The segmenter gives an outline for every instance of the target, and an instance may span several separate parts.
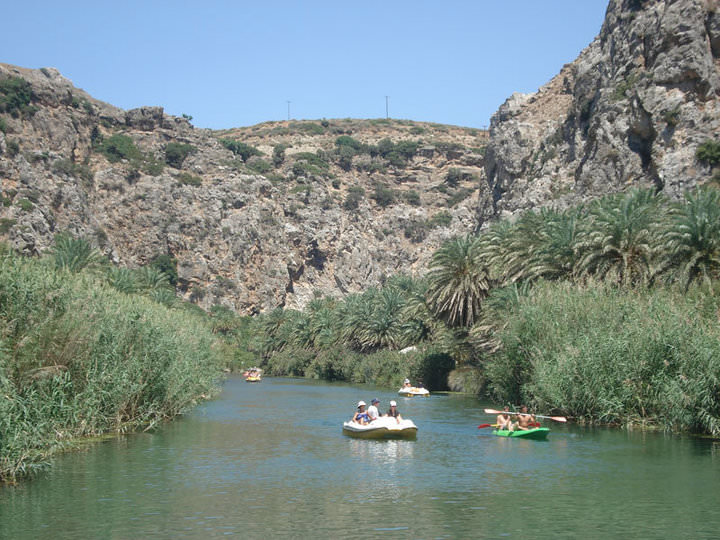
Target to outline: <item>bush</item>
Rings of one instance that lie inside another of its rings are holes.
[[[194,187],[198,187],[202,185],[202,178],[187,172],[183,172],[177,175],[176,179],[179,185],[186,185]]]
[[[37,110],[30,104],[33,98],[32,88],[29,82],[19,77],[10,77],[0,81],[0,112],[8,113],[16,117],[22,115],[33,115]]]
[[[274,167],[278,167],[284,163],[285,159],[285,152],[288,146],[284,144],[277,144],[273,149],[273,154],[272,159]]]
[[[406,202],[413,206],[420,206],[421,202],[420,196],[418,192],[414,190],[410,190],[405,192],[403,196]]]
[[[142,154],[135,144],[132,138],[126,135],[120,134],[114,134],[109,138],[102,141],[96,149],[107,158],[110,162],[115,163],[125,159],[130,161],[142,159]]]
[[[104,155],[111,163],[116,163],[126,159],[129,163],[131,169],[140,170],[152,176],[156,176],[163,172],[164,165],[153,156],[142,152],[138,149],[131,137],[123,134],[115,134],[107,139],[101,140],[98,137],[96,151]]]
[[[254,157],[247,162],[247,168],[253,172],[257,174],[264,174],[272,170],[272,165],[268,162],[258,157]]]
[[[380,206],[384,208],[391,205],[395,202],[395,192],[385,184],[376,183],[374,189],[374,191],[371,197]]]
[[[698,161],[706,163],[712,166],[714,166],[720,163],[720,142],[709,140],[698,146],[696,153],[696,157]]]
[[[240,156],[245,163],[251,156],[263,156],[262,152],[256,148],[241,142],[230,139],[220,139],[220,143],[234,154]]]
[[[360,203],[364,197],[365,193],[364,189],[358,186],[354,186],[349,188],[343,206],[347,210],[354,210],[358,209]]]
[[[452,215],[446,211],[442,211],[432,216],[428,221],[429,228],[446,227],[450,225],[452,221]]]
[[[7,152],[10,157],[14,157],[20,152],[20,148],[19,143],[17,140],[6,140],[6,148]]]
[[[66,175],[72,177],[80,178],[88,182],[92,182],[94,175],[92,171],[88,165],[76,163],[69,159],[59,159],[54,162],[52,167],[54,172]]]
[[[170,142],[165,146],[165,160],[168,165],[177,168],[181,168],[184,161],[189,154],[196,152],[197,148],[194,146],[186,143]]]

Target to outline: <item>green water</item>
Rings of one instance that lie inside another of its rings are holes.
[[[453,395],[436,395],[429,398],[398,398],[393,392],[291,379],[266,379],[255,385],[231,377],[221,396],[184,418],[155,431],[118,438],[57,459],[49,472],[21,486],[0,488],[0,539],[86,538],[133,539],[152,538],[431,538],[720,538],[720,443],[710,440],[552,424],[548,442],[495,437],[489,429],[478,430],[476,425],[492,420],[481,412],[488,404]],[[417,441],[354,440],[341,435],[341,423],[352,415],[356,400],[380,397],[383,411],[396,398],[402,415],[415,421],[419,428]]]

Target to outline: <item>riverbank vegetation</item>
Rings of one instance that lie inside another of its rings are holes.
[[[73,445],[78,438],[147,427],[174,416],[216,391],[227,349],[204,318],[177,301],[165,274],[150,267],[137,270],[113,269],[86,241],[60,236],[54,254],[38,259],[20,257],[0,247],[0,447],[0,481],[12,481],[42,467],[53,453]]]
[[[701,187],[674,203],[653,191],[640,189],[603,198],[585,206],[562,211],[545,209],[491,225],[483,234],[450,240],[434,254],[425,278],[393,277],[380,288],[339,300],[317,298],[303,313],[281,309],[258,318],[254,347],[271,373],[397,385],[405,377],[423,380],[429,388],[444,389],[446,385],[509,403],[524,403],[591,422],[656,424],[673,429],[720,435],[720,333],[717,329],[720,310],[720,193],[712,187]]]

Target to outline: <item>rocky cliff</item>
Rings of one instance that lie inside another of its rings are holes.
[[[192,127],[187,118],[170,117],[158,106],[125,111],[94,99],[52,69],[34,70],[0,64],[0,240],[27,254],[41,254],[52,248],[54,235],[62,231],[88,238],[119,266],[137,267],[162,254],[178,260],[178,293],[206,308],[219,303],[242,313],[253,313],[281,306],[301,308],[317,294],[342,295],[380,284],[387,275],[422,273],[431,254],[448,236],[475,231],[487,133],[478,130],[391,120],[342,120],[269,123],[220,133]]]
[[[568,206],[633,186],[653,186],[676,198],[687,188],[709,180],[712,171],[709,165],[698,162],[695,156],[698,146],[709,140],[717,140],[720,128],[720,78],[718,70],[720,54],[720,10],[718,0],[611,0],[599,35],[574,62],[563,67],[559,74],[534,94],[514,94],[500,108],[491,120],[489,144],[486,155],[487,194],[479,208],[480,222],[542,205]]]

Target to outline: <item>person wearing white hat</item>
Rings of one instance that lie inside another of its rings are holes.
[[[398,410],[397,409],[397,405],[396,401],[392,400],[390,402],[390,408],[387,413],[386,416],[393,417],[397,420],[398,424],[402,419],[402,418]]]
[[[370,420],[369,416],[365,410],[366,403],[362,400],[357,403],[357,409],[353,416],[352,421],[358,423],[362,425],[366,425]]]

